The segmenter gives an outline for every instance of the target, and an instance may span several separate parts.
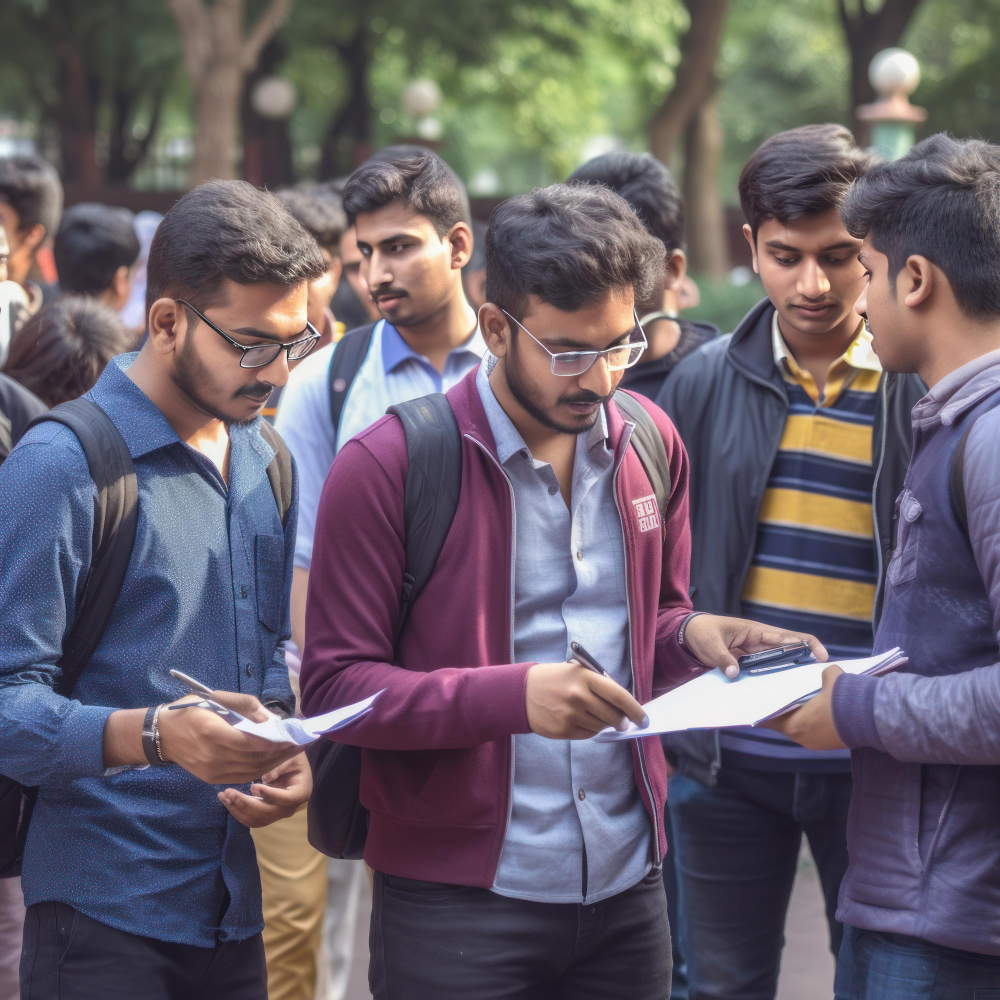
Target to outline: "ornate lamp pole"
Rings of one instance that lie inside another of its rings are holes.
[[[891,160],[905,155],[915,141],[915,125],[926,120],[927,111],[910,103],[909,96],[916,88],[920,79],[920,66],[912,54],[902,48],[887,48],[876,54],[869,65],[869,80],[881,99],[873,103],[856,108],[856,119],[872,123],[872,145]]]

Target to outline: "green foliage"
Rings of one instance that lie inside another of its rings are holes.
[[[756,275],[748,284],[738,286],[725,281],[716,281],[702,276],[694,275],[694,279],[698,285],[700,293],[699,305],[683,312],[684,318],[709,322],[717,325],[723,334],[732,332],[750,309],[765,296],[763,287]]]

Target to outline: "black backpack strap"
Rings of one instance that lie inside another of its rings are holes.
[[[260,430],[262,438],[275,452],[274,457],[268,465],[266,471],[277,504],[283,527],[286,523],[292,499],[292,484],[293,480],[291,455],[285,443],[273,426],[265,421],[261,421]]]
[[[963,534],[968,538],[968,517],[964,483],[964,462],[967,440],[977,420],[974,416],[962,433],[952,457],[949,475],[949,496],[953,514]]]
[[[633,422],[635,426],[630,441],[635,449],[653,488],[662,525],[666,525],[666,514],[670,493],[670,481],[669,464],[663,439],[653,419],[639,400],[627,392],[619,390],[614,393],[614,401],[625,418]]]
[[[29,427],[48,421],[58,422],[72,430],[81,444],[96,488],[94,526],[91,564],[77,608],[73,628],[64,641],[56,690],[65,695],[70,693],[105,630],[122,587],[134,544],[138,510],[137,480],[128,447],[114,423],[102,408],[83,397],[61,404],[32,421]]]
[[[461,438],[451,406],[444,394],[436,393],[389,407],[387,412],[396,415],[403,424],[407,442],[408,468],[404,496],[404,518],[406,537],[403,587],[395,635],[399,635],[413,602],[432,574],[457,509],[461,483]]]
[[[349,390],[368,354],[376,324],[376,322],[346,333],[336,345],[332,354],[328,378],[331,418],[335,436],[337,434],[343,409]]]

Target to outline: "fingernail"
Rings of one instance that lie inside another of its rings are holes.
[[[726,676],[731,679],[735,678],[739,672],[738,667],[731,665],[725,668]]]
[[[628,730],[629,723],[627,719],[622,719],[616,727],[617,731],[624,733]]]
[[[641,726],[642,730],[648,728],[650,724],[650,721],[648,715],[644,715]]]

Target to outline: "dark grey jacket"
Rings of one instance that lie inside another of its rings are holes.
[[[680,363],[667,379],[657,401],[673,420],[687,449],[690,461],[690,503],[692,526],[691,596],[695,610],[740,616],[741,598],[755,548],[759,510],[789,410],[782,374],[775,368],[772,340],[773,305],[764,298],[747,315],[733,334],[714,340]],[[880,610],[885,569],[892,546],[895,499],[900,492],[911,451],[911,408],[927,391],[917,375],[882,375],[875,416],[872,463],[876,470],[873,506],[879,577],[875,603],[875,620]],[[714,786],[720,765],[718,731],[690,731],[665,738],[668,754],[679,771]]]

